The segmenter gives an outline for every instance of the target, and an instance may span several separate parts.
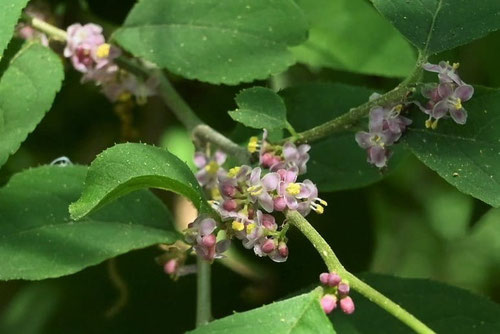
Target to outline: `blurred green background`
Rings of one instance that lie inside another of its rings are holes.
[[[500,211],[491,212],[488,205],[460,193],[413,157],[409,157],[384,181],[362,189],[321,194],[330,203],[324,215],[311,215],[309,219],[331,245],[347,268],[354,272],[373,271],[401,276],[430,278],[466,288],[500,301],[500,231],[493,226],[500,224]],[[12,281],[0,283],[0,333],[182,333],[194,325],[195,277],[189,276],[173,283],[153,259],[162,253],[156,247],[119,256],[114,263],[127,288],[128,296],[121,310],[113,318],[105,315],[119,295],[111,280],[107,262],[71,276],[39,282]],[[99,152],[123,139],[123,124],[113,105],[91,84],[80,84],[80,75],[68,67],[62,91],[58,95],[52,109],[19,150],[0,171],[0,183],[4,184],[12,174],[27,168],[49,163],[57,157],[68,156],[74,163],[89,164]],[[317,283],[317,275],[325,269],[319,257],[306,239],[293,230],[289,234],[290,259],[284,264],[276,264],[241,250],[246,262],[259,266],[267,275],[257,280],[251,280],[218,263],[214,265],[213,276],[214,316],[219,317],[253,308]],[[189,139],[173,116],[158,99],[152,98],[145,106],[133,106],[129,125],[133,130],[133,140],[169,147],[183,157],[189,156],[192,150]],[[231,133],[235,125],[226,112],[235,108],[234,97],[239,90],[252,85],[218,86],[172,77],[175,86],[203,120],[224,133]],[[500,42],[500,32],[436,57],[435,62],[444,59],[461,63],[461,76],[469,84],[500,87],[500,69],[497,65]],[[106,27],[108,34],[122,22],[135,1],[117,0],[61,1],[53,0],[45,3],[57,16],[57,23],[63,28],[73,23],[94,21]],[[395,86],[400,79],[355,74],[331,69],[308,67],[297,63],[286,74],[286,85],[320,81],[340,82],[382,90]],[[162,198],[172,205],[172,197],[162,194]],[[270,86],[271,82],[259,82],[254,84]]]

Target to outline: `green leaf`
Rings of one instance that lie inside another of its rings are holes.
[[[468,119],[466,124],[462,126],[455,123],[450,119],[440,121],[437,130],[430,130],[425,128],[424,123],[426,116],[420,112],[404,139],[414,153],[422,162],[435,171],[447,181],[461,191],[496,207],[500,206],[500,115],[497,111],[497,107],[500,102],[500,90],[477,88],[474,97],[463,106],[468,110]]]
[[[500,28],[500,2],[496,0],[483,0],[479,1],[461,0],[426,0],[412,1],[390,0],[371,0],[376,8],[412,43],[426,54],[438,53],[468,43]]]
[[[60,88],[64,76],[63,67],[59,57],[49,49],[37,44],[31,44],[16,55],[0,80],[0,166],[4,164],[10,155],[17,151],[20,145],[35,128],[50,108],[57,92]]]
[[[280,334],[335,333],[332,326],[321,307],[319,302],[321,295],[321,289],[316,289],[309,293],[305,294],[282,301],[261,307],[257,309],[242,313],[238,313],[219,320],[217,320],[188,333],[197,334],[202,334],[206,333],[215,334],[228,334],[232,333],[245,334],[256,334],[267,333]]]
[[[476,289],[481,289],[485,292],[493,292],[498,286],[498,273],[496,269],[500,267],[500,231],[499,227],[500,217],[500,209],[491,209],[475,224],[468,235],[459,240],[457,240],[447,249],[454,257],[450,257],[448,262],[444,268],[450,277],[455,277],[455,280],[462,285]]]
[[[57,307],[62,300],[62,294],[59,288],[55,285],[53,281],[44,281],[42,282],[34,282],[24,287],[18,292],[15,295],[9,303],[0,319],[0,332],[4,334],[16,334],[20,333],[27,334],[42,334],[44,328],[47,324],[50,318],[53,317]]]
[[[487,334],[500,332],[500,309],[499,305],[482,297],[461,289],[440,283],[422,279],[406,279],[374,274],[365,274],[360,276],[369,284],[400,305],[436,332],[442,334]],[[351,315],[345,315],[340,312],[333,312],[331,318],[338,332],[345,334],[404,334],[412,332],[408,327],[391,315],[357,293],[353,292],[352,297],[356,305],[356,311]]]
[[[2,264],[0,271],[0,280],[25,279],[36,280],[72,274],[86,267],[97,264],[107,259],[129,251],[159,243],[173,243],[179,238],[170,221],[170,215],[163,204],[152,193],[145,191],[122,198],[98,213],[77,222],[71,220],[67,209],[69,204],[77,199],[82,190],[87,168],[78,166],[59,167],[55,166],[45,166],[16,174],[4,188],[0,189],[0,239],[0,260]]]
[[[172,191],[189,198],[199,210],[206,213],[212,212],[197,181],[187,165],[174,155],[163,149],[143,144],[130,143],[116,145],[103,152],[92,162],[87,175],[82,196],[74,203],[70,205],[70,212],[73,219],[79,219],[124,195],[138,189],[145,188],[158,188]]]
[[[292,49],[298,61],[316,67],[325,67],[365,74],[377,75],[393,77],[403,77],[408,75],[413,68],[416,60],[415,51],[412,47],[390,23],[378,14],[374,8],[364,0],[296,0],[297,4],[302,8],[308,17],[311,24],[309,39],[303,44]]]
[[[153,62],[170,71],[190,79],[196,79],[212,83],[236,84],[265,78],[283,71],[296,62],[288,47],[299,44],[305,40],[307,35],[307,24],[303,14],[292,0],[200,0],[195,1],[177,0],[141,0],[133,9],[126,20],[123,27],[116,32],[114,37],[119,44],[134,55]]]
[[[311,158],[308,164],[308,170],[306,176],[315,182],[321,191],[332,191],[362,187],[381,180],[385,175],[366,161],[366,152],[357,145],[354,132],[346,131],[332,136],[313,145],[310,154]],[[281,94],[287,107],[289,122],[299,131],[306,130],[346,113],[352,108],[366,102],[373,91],[365,88],[333,83],[313,83],[301,85],[284,90]],[[394,146],[396,152],[389,162],[389,172],[403,156],[400,145]],[[368,118],[360,124],[367,124]]]
[[[236,96],[236,102],[239,108],[234,111],[230,111],[229,114],[233,120],[237,121],[248,127],[260,129],[282,129],[287,127],[286,111],[286,107],[281,97],[270,89],[262,87],[255,87],[243,90]]]
[[[30,0],[0,0],[0,8],[2,8],[0,11],[0,58],[1,60],[4,51],[12,37],[16,25],[24,7],[25,7]]]

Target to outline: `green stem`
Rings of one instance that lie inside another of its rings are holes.
[[[319,253],[326,265],[329,271],[334,271],[347,280],[351,288],[355,290],[397,318],[411,328],[417,333],[424,334],[435,334],[435,332],[405,310],[399,305],[395,303],[370,286],[359,279],[344,268],[329,245],[304,217],[296,211],[288,211],[286,214],[288,222],[298,228],[309,240]]]
[[[209,126],[204,124],[199,124],[192,130],[192,134],[195,140],[199,141],[202,143],[210,142],[223,149],[227,153],[232,156],[240,163],[244,164],[248,163],[250,159],[250,155],[248,151],[244,148],[235,143]]]
[[[301,132],[290,138],[285,138],[282,142],[295,139],[296,143],[313,142],[329,136],[336,133],[350,129],[362,118],[367,116],[372,108],[377,105],[386,105],[399,102],[405,100],[408,95],[414,90],[414,86],[420,79],[423,71],[421,65],[427,60],[426,56],[419,54],[415,68],[409,76],[395,88],[376,99],[365,103],[336,118],[308,130]]]
[[[59,41],[64,42],[67,38],[67,32],[47,23],[37,18],[32,17],[26,14],[22,14],[22,20],[29,24],[34,28],[48,35],[52,38]]]
[[[175,115],[179,120],[188,130],[188,131],[192,131],[197,125],[204,124],[197,116],[186,102],[173,86],[164,73],[164,72],[158,69],[153,72],[153,76],[158,80],[159,86],[159,93],[161,97],[165,103]]]
[[[211,264],[203,259],[202,257],[198,256],[197,259],[197,296],[196,319],[196,327],[199,327],[210,322],[212,318],[211,313]]]

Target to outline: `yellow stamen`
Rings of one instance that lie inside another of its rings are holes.
[[[402,110],[403,106],[404,105],[400,104],[394,107],[394,109],[395,111],[400,112]]]
[[[324,213],[324,208],[320,205],[318,205],[313,209],[317,212],[315,213],[322,214]]]
[[[244,224],[238,221],[233,221],[232,224],[232,229],[237,231],[241,231],[245,228]]]
[[[436,119],[433,123],[432,121],[431,127],[434,131],[437,127],[438,123],[438,119]]]
[[[291,195],[294,196],[298,195],[300,192],[301,188],[300,184],[296,183],[290,183],[286,188],[286,192]]]
[[[248,188],[248,190],[252,196],[256,196],[260,195],[263,191],[263,190],[262,186],[258,185],[254,186],[252,186]]]
[[[241,167],[234,167],[229,170],[227,176],[228,174],[228,177],[234,178],[240,171]]]
[[[255,229],[256,225],[253,223],[249,224],[246,227],[247,234],[251,234],[254,229]]]
[[[122,102],[126,102],[130,100],[131,100],[132,96],[129,92],[123,92],[118,98],[119,101]]]
[[[210,192],[211,192],[211,198],[215,200],[219,200],[223,198],[222,197],[218,188],[216,187],[217,188],[212,188]]]
[[[259,145],[258,144],[258,138],[253,136],[253,137],[250,138],[248,145],[248,150],[251,154],[252,153],[256,152]]]
[[[219,168],[219,165],[214,161],[212,161],[204,167],[206,171],[210,174],[215,175],[217,172]]]
[[[463,108],[462,103],[460,102],[462,102],[460,98],[457,98],[456,101],[453,102],[453,105],[456,110],[459,110]]]
[[[110,52],[110,48],[111,48],[110,44],[106,43],[105,43],[103,44],[102,44],[97,48],[96,53],[97,57],[102,58],[106,58],[109,56]]]
[[[431,128],[433,123],[431,119],[427,119],[425,122],[425,127],[427,128]]]
[[[453,63],[452,68],[455,70],[459,68],[460,64],[458,63]]]
[[[328,204],[325,200],[318,198],[317,200],[319,201],[321,205],[326,206],[328,206]]]
[[[382,147],[384,147],[385,144],[384,143],[382,140],[382,137],[381,137],[377,135],[375,135],[374,140],[375,143]]]

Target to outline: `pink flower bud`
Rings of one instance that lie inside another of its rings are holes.
[[[319,277],[320,281],[323,285],[328,285],[329,278],[330,274],[328,273],[321,273]]]
[[[279,157],[275,156],[273,156],[271,164],[271,166],[281,163],[282,161]]]
[[[280,242],[278,246],[278,251],[281,256],[285,258],[288,257],[289,253],[289,250],[285,242]]]
[[[347,314],[352,314],[355,310],[355,306],[353,300],[351,299],[352,298],[348,296],[343,298],[340,301],[340,306],[343,312]]]
[[[333,287],[338,285],[341,281],[341,277],[337,274],[333,272],[329,274],[328,283],[329,286]]]
[[[273,163],[273,159],[274,157],[271,153],[267,152],[268,153],[264,153],[261,158],[261,165],[266,168],[267,168],[271,167]]]
[[[178,267],[178,263],[177,259],[171,259],[164,264],[164,269],[165,273],[171,275],[175,273],[177,271]]]
[[[274,204],[274,209],[277,211],[283,211],[287,206],[286,201],[284,197],[278,197],[273,200]]]
[[[270,253],[274,251],[276,247],[275,242],[273,239],[268,239],[263,243],[262,247],[262,251],[265,253]]]
[[[262,225],[266,228],[270,230],[275,230],[277,229],[277,225],[273,216],[268,214],[263,214],[262,217]]]
[[[236,201],[233,199],[228,199],[230,200],[225,200],[223,203],[223,208],[228,211],[235,211],[238,205]]]
[[[209,248],[213,247],[216,243],[216,237],[214,234],[210,234],[203,237],[202,238],[202,245],[208,248]]]
[[[224,184],[222,187],[222,194],[225,196],[230,197],[234,197],[236,193],[236,188],[232,185],[228,184]]]
[[[338,294],[345,295],[349,294],[350,288],[348,284],[346,283],[340,283],[338,287],[338,291],[340,293]]]
[[[321,306],[325,313],[328,314],[330,313],[336,308],[337,304],[337,297],[333,295],[329,294],[327,294],[321,298]]]

